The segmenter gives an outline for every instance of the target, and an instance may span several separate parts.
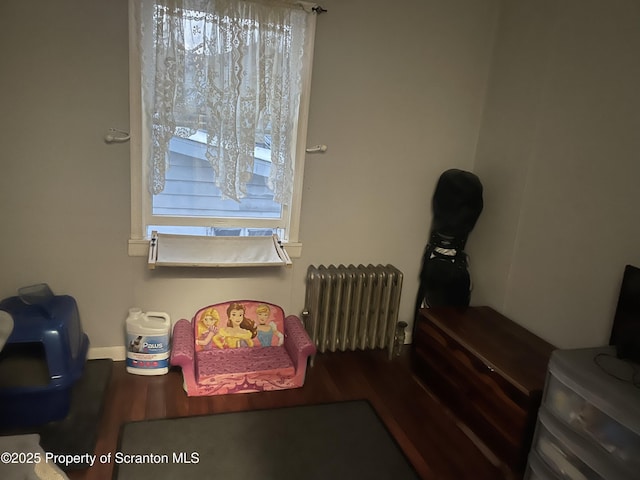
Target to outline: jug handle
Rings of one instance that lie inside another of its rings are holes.
[[[145,312],[146,317],[155,317],[164,318],[169,324],[170,322],[170,318],[168,314],[164,312]]]

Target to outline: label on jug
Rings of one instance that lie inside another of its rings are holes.
[[[148,336],[129,334],[127,336],[127,356],[126,365],[133,368],[150,369],[167,368],[169,365],[169,337],[165,335],[154,335]]]

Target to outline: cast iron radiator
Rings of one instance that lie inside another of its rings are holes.
[[[307,270],[305,308],[303,315],[305,326],[319,352],[363,349],[388,348],[390,359],[392,355],[403,279],[403,273],[392,265],[326,266],[321,265],[317,267],[311,265]]]

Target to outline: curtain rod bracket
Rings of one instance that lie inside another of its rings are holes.
[[[322,7],[318,5],[317,5],[313,7],[312,6],[312,11],[317,14],[320,14],[325,13],[328,11]]]

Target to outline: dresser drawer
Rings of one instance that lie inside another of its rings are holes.
[[[417,375],[491,450],[515,470],[522,471],[525,465],[544,383],[548,358],[552,350],[551,346],[528,333],[522,334],[523,329],[487,307],[474,307],[466,309],[430,309],[423,311],[415,327],[412,349],[413,366]],[[526,358],[522,372],[513,360],[524,353]],[[543,343],[529,347],[527,334]]]
[[[422,324],[417,332],[417,342],[420,346],[415,349],[416,369],[421,372],[421,378],[430,389],[495,451],[511,463],[517,464],[521,462],[521,445],[526,434],[529,420],[527,409],[512,399],[512,388],[503,381],[492,367],[486,365],[470,354],[463,347],[431,325]],[[526,406],[527,402],[523,397],[518,399]]]
[[[527,419],[527,410],[530,405],[529,398],[504,379],[494,367],[486,364],[467,350],[459,343],[434,326],[424,322],[419,329],[420,342],[431,356],[438,356],[440,369],[444,363],[448,366],[447,370],[453,375],[453,380],[461,386],[465,394],[472,396],[475,401],[472,406],[487,412],[499,423],[503,424],[509,430],[514,427],[523,427]]]

